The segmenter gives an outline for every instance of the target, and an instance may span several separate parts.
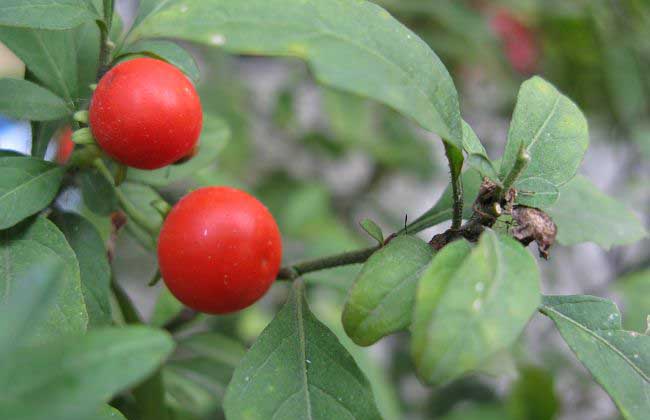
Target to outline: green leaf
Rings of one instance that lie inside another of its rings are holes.
[[[650,268],[642,271],[635,272],[627,275],[617,280],[614,286],[615,290],[622,294],[623,301],[624,317],[623,324],[625,328],[638,331],[645,331],[648,327],[648,316],[650,316]]]
[[[0,253],[2,257],[3,264],[0,268],[0,289],[4,290],[3,295],[5,300],[12,299],[12,292],[17,286],[14,282],[25,278],[25,273],[33,267],[35,261],[39,261],[43,258],[59,258],[63,263],[63,283],[56,298],[55,303],[43,325],[34,326],[38,341],[43,341],[51,337],[66,333],[75,333],[85,331],[88,320],[88,316],[83,298],[80,277],[80,269],[74,252],[68,244],[64,236],[53,223],[42,216],[0,233]]]
[[[448,186],[433,207],[407,226],[407,232],[412,233],[416,233],[430,227],[451,219],[453,211],[453,200],[451,186]],[[463,216],[466,220],[472,215],[474,202],[478,194],[482,179],[480,174],[476,169],[465,170],[461,177],[463,188]]]
[[[381,229],[373,220],[369,219],[365,219],[360,222],[360,225],[367,234],[377,241],[380,245],[384,245],[384,238],[383,233]]]
[[[0,229],[5,229],[12,226],[48,206],[55,197],[59,188],[65,171],[63,167],[38,159],[26,157],[0,157]]]
[[[650,411],[650,337],[622,329],[620,313],[616,305],[608,300],[591,296],[545,296],[539,310],[553,320],[565,341],[597,381],[612,398],[626,419],[645,419]]]
[[[342,345],[350,354],[369,381],[379,411],[383,419],[399,419],[403,418],[401,406],[398,395],[398,385],[392,380],[391,375],[372,347],[361,347],[354,343],[346,334],[341,323],[341,316],[342,304],[332,299],[318,299],[315,303],[313,309],[316,316],[335,334]]]
[[[220,406],[227,386],[235,369],[246,352],[246,348],[240,343],[217,333],[199,333],[184,339],[179,343],[178,356],[168,363],[163,371],[169,399],[175,407],[204,417]]]
[[[498,235],[489,229],[482,234],[477,246],[473,248],[464,240],[455,241],[443,248],[434,258],[421,278],[417,293],[413,323],[412,353],[419,376],[428,383],[439,385],[480,368],[489,358],[512,344],[522,331],[539,304],[539,272],[534,259],[519,243],[508,237]]]
[[[478,137],[471,127],[467,122],[463,120],[462,122],[463,138],[462,137],[463,150],[469,155],[476,154],[487,158],[487,153],[484,147],[480,141]]]
[[[27,342],[31,337],[35,327],[45,320],[61,289],[63,281],[63,260],[43,247],[37,246],[41,250],[46,250],[39,257],[14,272],[16,280],[10,297],[4,294],[0,302],[0,360],[6,360],[6,355]]]
[[[501,180],[505,179],[514,166],[521,146],[530,157],[530,162],[519,177],[520,181],[531,177],[541,178],[558,187],[568,182],[574,177],[586,151],[589,141],[587,122],[581,111],[574,103],[546,81],[536,76],[523,83],[520,89],[508,134],[508,138],[500,170]]]
[[[68,213],[57,213],[54,217],[54,221],[65,236],[68,242],[75,253],[79,264],[82,290],[89,318],[89,327],[95,327],[105,325],[109,325],[112,321],[111,307],[109,299],[110,293],[110,269],[107,256],[107,251],[103,241],[93,224],[79,215]]]
[[[25,80],[6,78],[0,79],[0,113],[12,118],[18,119],[44,121],[58,119],[71,114],[72,112],[63,99],[57,96],[48,90],[33,83]]]
[[[185,49],[174,42],[161,40],[142,40],[128,46],[120,56],[123,57],[134,54],[142,54],[166,61],[182,70],[196,84],[200,78],[200,71],[192,55]]]
[[[75,30],[58,31],[36,30],[19,28],[5,27],[0,26],[0,40],[22,60],[36,80],[40,82],[47,88],[70,103],[77,96],[77,61],[75,45]]]
[[[174,344],[171,338],[164,332],[140,326],[121,328],[109,328],[90,331],[86,335],[67,337],[39,346],[24,349],[15,354],[10,367],[0,379],[0,387],[3,397],[0,401],[0,412],[13,420],[34,419],[63,420],[86,419],[89,412],[96,411],[101,402],[106,402],[112,395],[142,380],[155,370],[173,350]]]
[[[181,302],[176,299],[166,286],[162,286],[158,295],[154,308],[150,324],[157,327],[161,327],[181,312],[184,306]]]
[[[95,213],[106,216],[113,212],[117,207],[117,199],[113,185],[95,169],[90,169],[81,173],[79,176],[81,190],[84,202],[89,209]]]
[[[130,181],[143,183],[157,187],[162,187],[167,186],[175,182],[183,180],[193,175],[199,170],[216,163],[218,155],[230,137],[230,130],[224,121],[220,118],[208,115],[204,115],[204,125],[199,144],[199,150],[197,155],[185,163],[175,165],[171,165],[157,170],[139,170],[131,168],[128,173],[127,178]]]
[[[119,188],[125,195],[128,200],[134,205],[136,209],[154,223],[158,224],[162,224],[163,219],[161,215],[151,204],[152,202],[163,199],[153,188],[146,185],[130,182],[124,182]],[[138,226],[134,223],[127,223],[126,227],[135,231],[134,238],[143,246],[148,249],[155,249],[155,244],[150,234]],[[151,239],[151,242],[142,240],[142,237]]]
[[[317,80],[325,85],[374,99],[399,111],[458,147],[462,147],[462,132],[458,96],[449,73],[439,59],[422,40],[378,6],[367,1],[323,0],[316,2],[305,2],[301,0],[211,0],[201,1],[169,0],[155,5],[148,1],[141,9],[139,24],[131,34],[131,40],[146,37],[171,37],[221,47],[230,53],[298,57],[308,61]]]
[[[544,420],[551,420],[555,419],[559,412],[560,404],[554,390],[554,385],[553,376],[546,370],[533,366],[524,366],[519,369],[519,376],[516,381],[512,386],[508,399],[508,411],[511,419]]]
[[[82,98],[88,98],[92,95],[92,91],[88,85],[96,83],[97,72],[99,65],[100,41],[100,29],[96,22],[87,22],[76,29],[74,37],[75,39],[78,79],[78,96]]]
[[[107,404],[102,406],[99,410],[92,418],[92,420],[127,420],[122,413],[115,408],[111,407],[111,406]]]
[[[409,326],[411,319],[418,279],[432,258],[433,250],[427,243],[414,236],[400,235],[372,255],[364,265],[349,292],[342,316],[342,322],[348,336],[356,343],[363,346],[371,345],[383,337]]]
[[[489,158],[484,147],[470,125],[463,120],[463,148],[467,154],[467,161],[468,165],[475,169],[484,177],[486,177],[492,180],[498,184],[500,183],[496,168]]]
[[[552,217],[558,228],[557,241],[564,245],[572,245],[585,242],[594,242],[606,249],[619,245],[631,244],[647,236],[647,232],[639,220],[620,202],[602,193],[586,177],[578,176],[560,189],[560,196],[557,202],[551,206],[542,208]]]
[[[537,177],[530,177],[532,178],[521,179],[514,184],[514,186],[517,190],[517,196],[516,203],[531,207],[540,208],[551,206],[556,202],[559,196],[559,191],[557,187],[545,179]]]
[[[60,30],[65,29],[72,28],[86,21],[99,18],[95,10],[89,6],[87,1],[83,0],[40,0],[36,1],[26,0],[4,0],[0,6],[0,25],[5,26],[12,26],[28,28]]]
[[[278,313],[240,363],[228,387],[224,403],[226,417],[231,420],[243,419],[300,418],[329,420],[335,418],[364,419],[375,420],[380,418],[367,380],[354,361],[331,332],[310,312],[303,295],[303,284],[297,281],[287,304]]]

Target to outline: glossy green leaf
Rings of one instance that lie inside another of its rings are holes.
[[[418,280],[431,259],[434,251],[427,243],[414,236],[400,235],[372,255],[364,265],[349,292],[342,316],[342,322],[347,334],[355,343],[365,346],[370,345],[387,335],[406,328],[410,324]]]
[[[366,233],[367,233],[381,245],[383,245],[384,241],[383,233],[381,229],[373,220],[369,219],[365,219],[360,222],[360,225]]]
[[[196,83],[200,80],[200,71],[192,55],[185,49],[174,42],[161,40],[142,40],[128,46],[124,51],[124,56],[131,54],[142,54],[166,61],[177,67]]]
[[[5,26],[12,26],[28,28],[60,30],[65,29],[72,28],[86,21],[99,18],[94,8],[90,7],[87,1],[83,0],[4,0],[0,5],[0,25]]]
[[[111,396],[143,379],[153,372],[173,350],[174,343],[166,333],[145,327],[137,326],[124,328],[109,328],[90,331],[86,335],[67,337],[39,346],[24,349],[14,355],[12,366],[0,378],[0,387],[3,397],[0,401],[0,412],[13,420],[40,419],[59,420],[86,419],[89,412],[96,411],[100,404],[107,401]]]
[[[521,85],[508,134],[508,138],[500,170],[500,176],[503,181],[514,166],[521,146],[530,155],[530,162],[517,179],[522,182],[529,178],[541,178],[558,187],[568,182],[574,177],[586,151],[589,141],[587,122],[581,111],[572,101],[562,94],[553,86],[539,77],[533,77]]]
[[[64,100],[48,90],[33,83],[25,80],[6,78],[0,79],[0,112],[6,116],[17,119],[34,120],[41,121],[58,119],[71,114],[72,110],[67,105]]]
[[[647,236],[647,232],[637,217],[618,201],[602,193],[586,177],[578,176],[560,189],[560,196],[557,202],[549,207],[544,207],[558,227],[557,241],[564,245],[572,245],[584,242],[594,242],[606,249],[619,245],[631,244]]]
[[[63,263],[63,282],[52,308],[44,324],[37,326],[36,339],[40,341],[65,333],[75,333],[85,331],[88,320],[88,316],[84,302],[81,285],[79,266],[74,252],[67,242],[65,237],[53,223],[42,216],[0,233],[0,251],[3,263],[0,267],[0,287],[4,292],[4,299],[11,299],[12,292],[17,286],[13,283],[24,278],[26,271],[32,268],[34,263],[42,258],[59,258]]]
[[[95,227],[89,221],[78,215],[70,213],[56,213],[54,221],[65,236],[69,244],[75,253],[79,264],[82,290],[89,318],[89,327],[108,325],[112,322],[111,307],[109,299],[110,293],[110,269],[107,256],[107,251],[103,241]]]
[[[246,348],[240,343],[220,334],[211,332],[195,334],[181,340],[179,344],[178,353],[166,366],[163,372],[167,386],[168,396],[173,406],[200,416],[208,415],[221,405],[226,388],[232,377],[233,372],[246,352]]]
[[[413,334],[411,347],[418,374],[426,383],[441,384],[480,368],[487,360],[500,350],[507,348],[515,341],[536,309],[540,300],[539,289],[539,272],[534,259],[519,243],[509,237],[501,236],[487,229],[482,235],[477,246],[473,248],[464,240],[455,241],[445,247],[438,253],[422,276],[418,288],[412,328]]]
[[[416,233],[429,227],[433,226],[451,219],[453,211],[453,200],[451,188],[449,185],[443,193],[434,206],[414,221],[408,225],[407,232],[412,233]],[[476,169],[465,170],[461,177],[463,188],[463,216],[466,220],[472,215],[474,202],[478,194],[482,179],[480,174]]]
[[[298,57],[308,61],[317,80],[326,85],[374,99],[399,111],[458,147],[462,147],[462,129],[457,95],[452,79],[442,63],[423,41],[378,6],[367,1],[323,0],[316,2],[305,2],[301,0],[254,0],[243,2],[236,0],[169,0],[155,5],[148,1],[141,9],[140,23],[131,34],[132,39],[147,37],[172,37],[219,47],[233,53],[245,54]]]
[[[63,260],[56,255],[46,251],[41,253],[37,260],[28,261],[22,269],[12,271],[18,278],[10,285],[13,289],[10,296],[6,295],[7,288],[0,299],[0,360],[6,360],[7,355],[30,340],[37,326],[47,319],[50,309],[55,303],[64,282],[62,274],[64,265]],[[7,250],[2,247],[3,255],[7,255]]]
[[[151,171],[139,170],[131,168],[128,173],[127,178],[130,181],[143,183],[157,187],[163,187],[175,182],[183,180],[193,175],[199,170],[216,163],[218,155],[230,137],[230,130],[224,121],[220,118],[208,115],[204,115],[204,125],[199,144],[199,149],[198,154],[188,161],[182,164],[172,165],[156,170]]]
[[[12,226],[46,207],[54,198],[60,186],[64,173],[64,168],[55,164],[38,159],[27,157],[0,157],[0,229],[5,229]]]
[[[638,331],[644,331],[649,327],[648,322],[648,318],[650,315],[650,268],[644,270],[628,274],[616,281],[614,288],[622,295],[623,301],[624,317],[623,324],[625,328]]]
[[[224,403],[226,417],[231,420],[244,419],[269,419],[298,418],[327,420],[337,418],[376,420],[380,418],[367,380],[354,361],[331,332],[310,312],[303,295],[303,284],[297,281],[287,304],[281,309],[240,363],[228,387]]]
[[[514,184],[514,186],[517,190],[517,195],[516,202],[529,207],[542,208],[553,205],[557,200],[559,196],[559,191],[557,187],[545,179],[537,177],[531,177],[519,181]]]
[[[75,45],[75,31],[71,30],[60,31],[38,30],[0,26],[0,40],[22,60],[35,79],[42,83],[48,89],[70,102],[77,97],[77,61]]]
[[[89,169],[82,172],[79,176],[80,185],[83,199],[88,209],[99,215],[108,215],[117,208],[117,199],[114,187],[110,181],[109,181],[95,169]]]
[[[115,408],[107,404],[102,406],[98,411],[92,418],[92,420],[127,420],[122,413]]]
[[[650,336],[628,331],[622,330],[620,313],[616,305],[608,300],[591,296],[545,296],[540,311],[553,320],[565,341],[597,381],[612,398],[625,418],[637,420],[645,419],[650,411],[650,341]]]

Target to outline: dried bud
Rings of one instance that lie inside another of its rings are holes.
[[[540,256],[547,260],[549,256],[548,251],[554,243],[557,232],[557,228],[554,222],[546,213],[539,209],[523,206],[514,206],[511,214],[516,225],[512,230],[513,237],[526,246],[533,241],[537,242]]]

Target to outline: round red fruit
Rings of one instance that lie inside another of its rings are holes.
[[[191,81],[177,68],[165,62],[150,58],[137,58],[117,65],[104,75],[98,84],[91,101],[89,112],[89,120],[93,135],[100,147],[111,157],[122,164],[141,169],[157,169],[168,165],[184,157],[196,146],[202,127],[202,110],[199,97]]]
[[[179,201],[169,213],[162,227],[158,243],[158,259],[161,275],[172,294],[185,305],[198,311],[215,314],[229,313],[246,308],[261,298],[271,286],[279,271],[282,254],[281,236],[274,218],[264,205],[252,196],[242,191],[227,187],[207,187],[192,192]]]

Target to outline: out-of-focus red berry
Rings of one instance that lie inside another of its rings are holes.
[[[56,162],[63,165],[67,162],[74,149],[74,143],[72,140],[72,130],[70,126],[65,126],[60,132],[57,138],[57,143]]]
[[[505,54],[512,67],[518,72],[524,74],[530,74],[536,72],[540,54],[540,49],[536,37],[531,29],[525,25],[507,10],[501,9],[492,15],[490,19],[490,27],[499,38],[503,45]]]

